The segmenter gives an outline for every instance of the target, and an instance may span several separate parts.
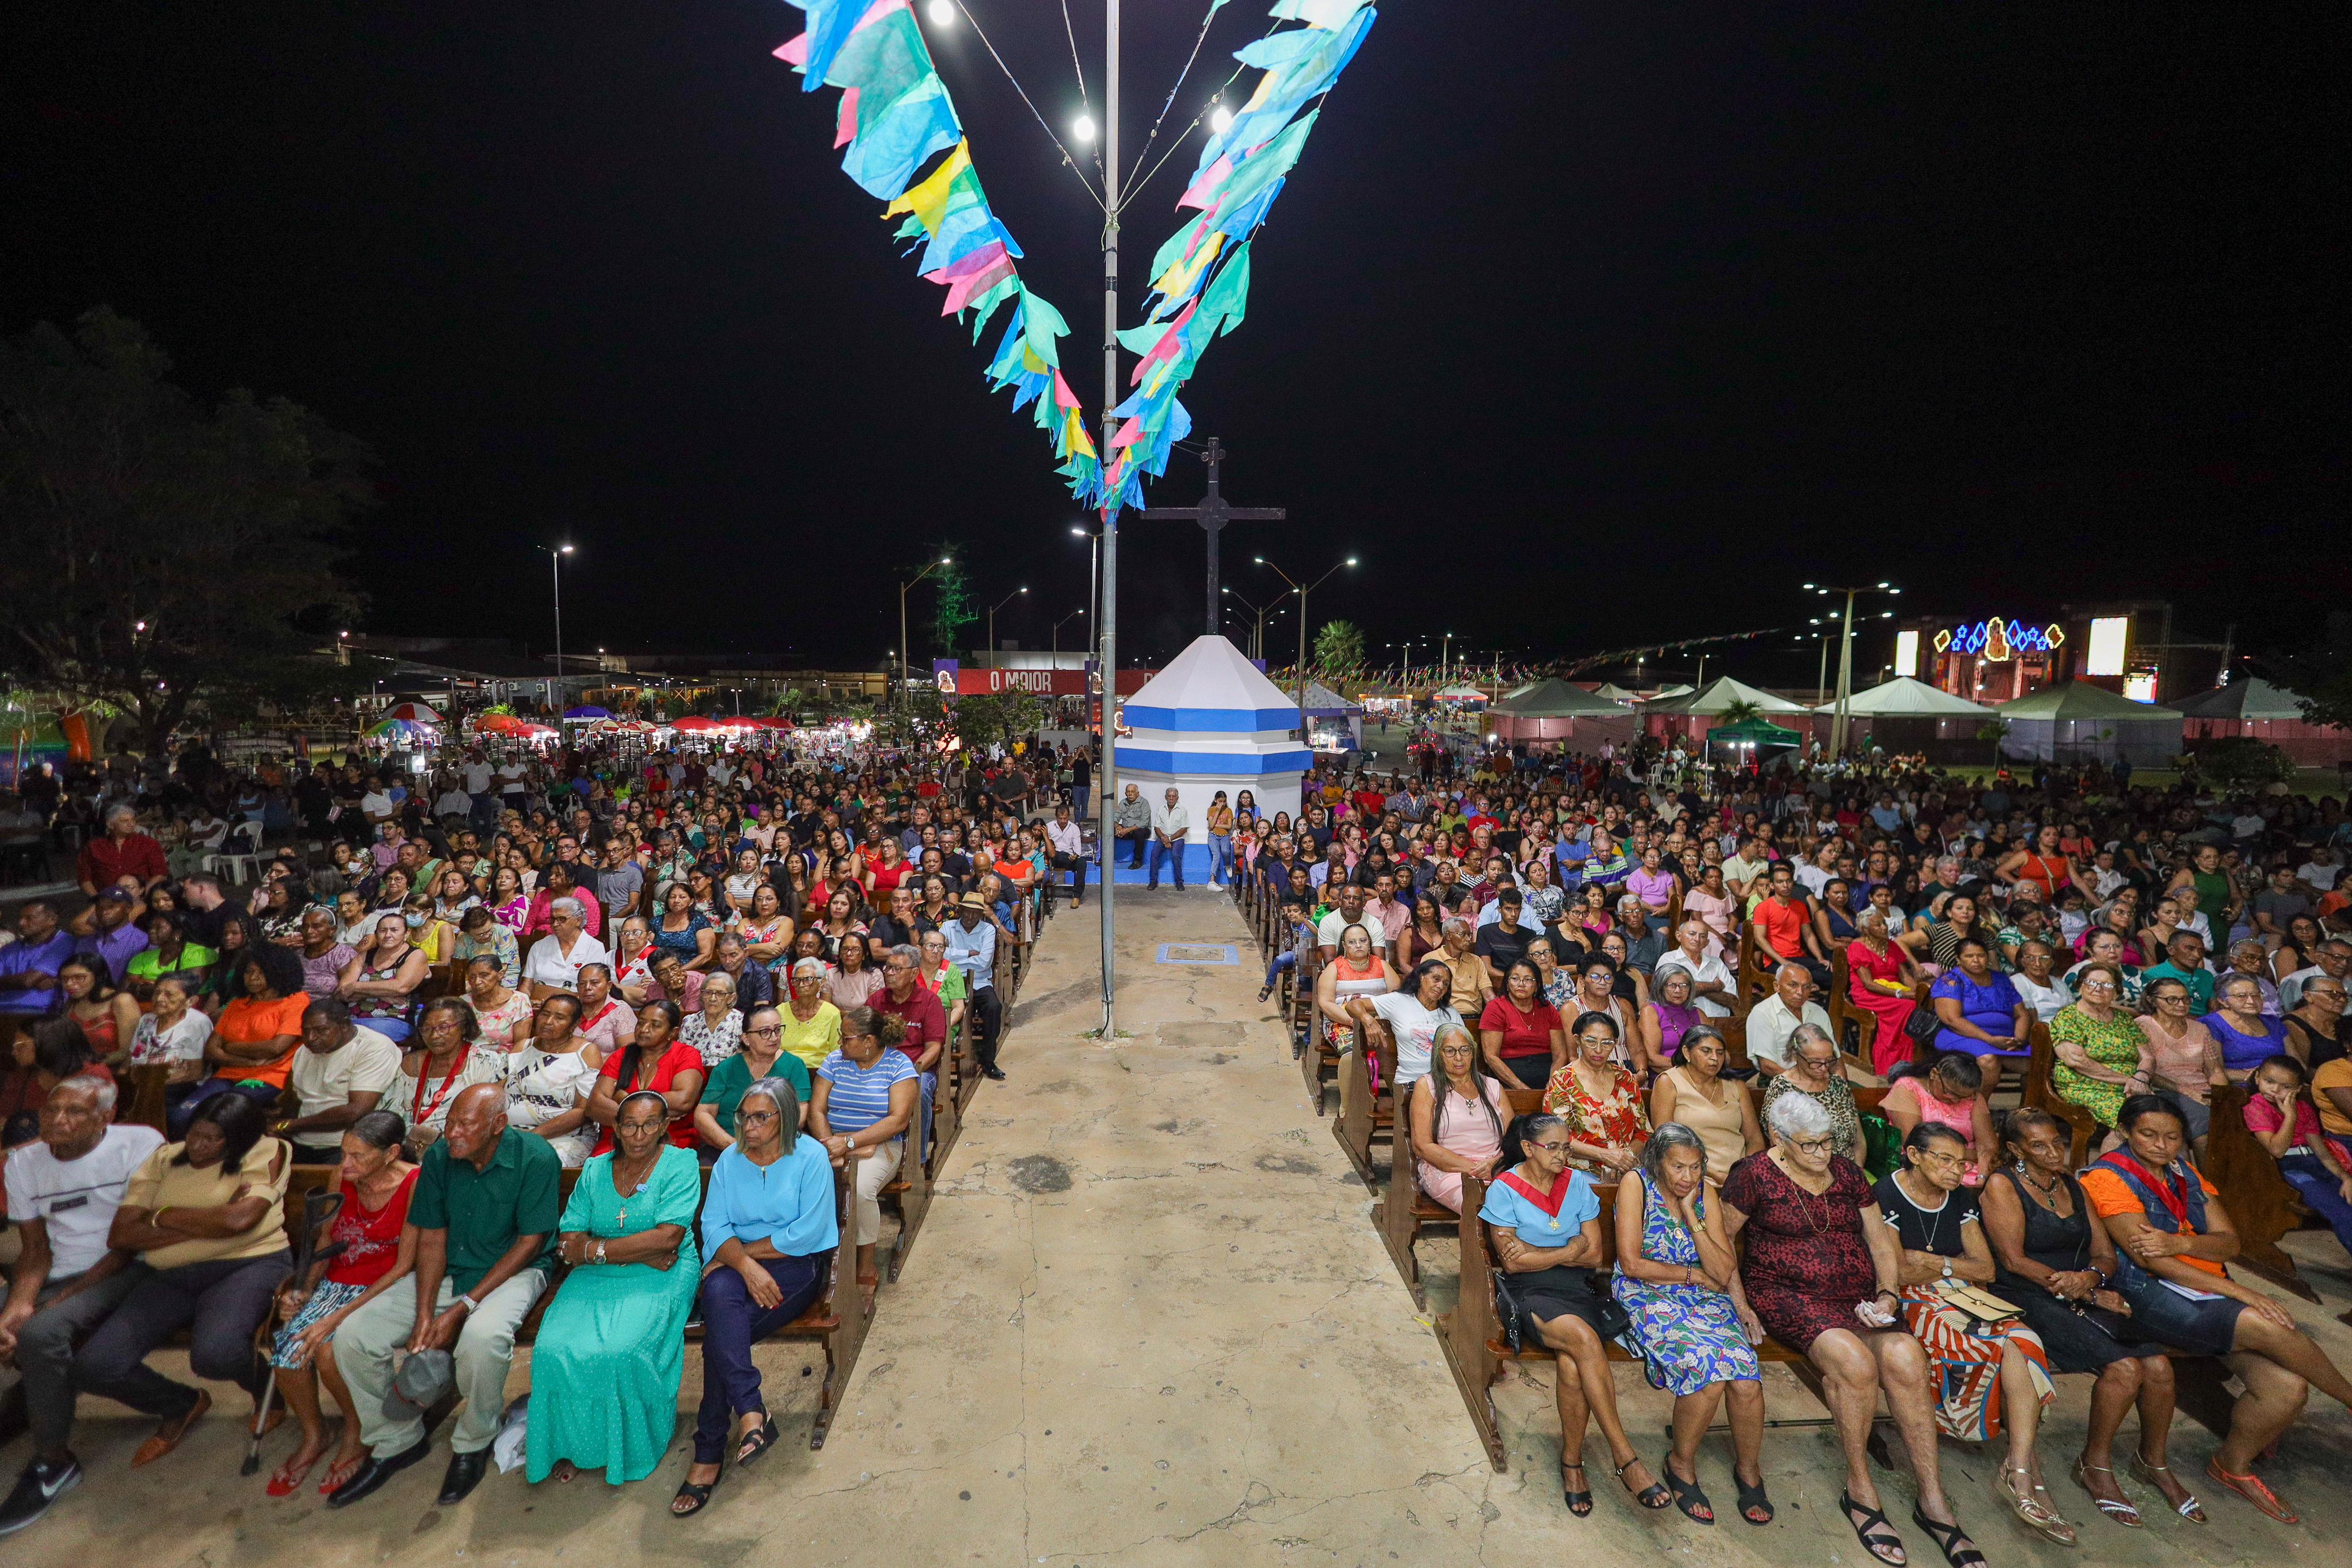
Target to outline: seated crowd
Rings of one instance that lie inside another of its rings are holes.
[[[1756,1347],[1770,1342],[1812,1364],[1848,1462],[1842,1510],[1870,1557],[1905,1562],[1864,1452],[1883,1396],[1921,1483],[1912,1521],[1957,1568],[1982,1562],[1940,1485],[1937,1434],[1996,1446],[1995,1500],[2049,1541],[2076,1542],[2036,1448],[2055,1373],[2094,1375],[2090,1427],[2066,1474],[2102,1518],[2141,1525],[2114,1449],[2126,1414],[2140,1417],[2127,1470],[2182,1519],[2202,1523],[2205,1507],[2168,1466],[2174,1355],[2219,1357],[2242,1390],[2205,1479],[2283,1521],[2295,1515],[2253,1469],[2316,1389],[2352,1402],[2352,1383],[2273,1299],[2228,1276],[2239,1245],[2223,1197],[2199,1169],[2214,1087],[2244,1084],[2244,1124],[2305,1200],[2352,1249],[2352,1066],[2340,1036],[2352,918],[2336,873],[2352,831],[2336,800],[2237,802],[2129,789],[2108,774],[2054,771],[1975,787],[1920,768],[1771,776],[1669,769],[1645,755],[1625,766],[1525,758],[1460,779],[1310,782],[1301,821],[1262,821],[1242,802],[1239,865],[1274,936],[1265,996],[1292,974],[1317,1044],[1393,1059],[1396,1145],[1428,1202],[1462,1214],[1465,1182],[1479,1181],[1507,1343],[1555,1357],[1568,1508],[1592,1511],[1581,1435],[1597,1422],[1616,1478],[1639,1503],[1715,1521],[1695,1467],[1699,1437],[1728,1404],[1738,1514],[1767,1523]],[[1614,1343],[1676,1398],[1670,1447],[1654,1471],[1626,1438],[1607,1364]],[[2071,1130],[2045,1109],[1994,1107],[2023,1086],[2038,1028],[2048,1036],[2048,1092],[2100,1129],[2088,1169],[2074,1170]],[[1515,1121],[1508,1093],[1540,1091],[1539,1107]]]
[[[931,775],[888,764],[849,774],[748,758],[563,756],[492,769],[480,756],[454,761],[439,790],[324,768],[300,782],[367,805],[317,816],[333,853],[281,852],[243,899],[202,871],[176,876],[134,811],[110,811],[87,909],[67,922],[46,899],[26,902],[0,958],[6,1208],[14,1237],[0,1353],[22,1375],[34,1454],[0,1511],[0,1534],[28,1525],[83,1477],[71,1444],[78,1394],[100,1395],[157,1421],[131,1463],[157,1463],[184,1440],[214,1395],[156,1373],[152,1354],[185,1330],[194,1375],[279,1403],[300,1434],[266,1483],[273,1498],[310,1488],[334,1509],[359,1502],[427,1454],[426,1410],[457,1396],[442,1504],[466,1498],[485,1474],[520,1331],[537,1309],[525,1465],[531,1481],[599,1469],[615,1485],[649,1475],[670,1442],[689,1316],[703,1323],[704,1385],[693,1458],[673,1511],[698,1511],[729,1458],[745,1464],[775,1442],[751,1346],[808,1311],[832,1280],[837,1168],[849,1186],[859,1311],[873,1310],[884,1192],[906,1158],[923,1159],[948,1052],[964,1027],[982,1074],[999,1079],[998,952],[1024,942],[1053,862],[1009,802],[1053,796],[1059,758],[1030,750],[1025,760]],[[323,1239],[289,1234],[289,1172],[334,1166],[341,1204]],[[157,1126],[128,1117],[143,1089]]]

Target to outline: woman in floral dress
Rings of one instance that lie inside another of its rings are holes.
[[[1545,1092],[1544,1109],[1566,1121],[1570,1132],[1570,1164],[1605,1186],[1634,1168],[1652,1131],[1637,1079],[1613,1060],[1619,1044],[1619,1027],[1608,1014],[1590,1011],[1578,1016],[1571,1030],[1574,1040],[1570,1061],[1554,1071]]]

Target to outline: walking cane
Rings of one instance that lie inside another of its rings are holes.
[[[343,1249],[341,1242],[320,1248],[318,1240],[339,1217],[346,1194],[337,1191],[314,1191],[305,1195],[301,1229],[289,1281],[300,1281],[314,1264],[340,1254]],[[261,1445],[275,1398],[276,1384],[273,1370],[267,1365],[267,1352],[257,1345],[256,1354],[264,1359],[265,1392],[257,1406],[247,1452],[239,1469],[241,1476],[253,1476],[259,1468]]]

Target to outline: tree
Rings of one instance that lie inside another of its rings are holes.
[[[1752,699],[1738,698],[1728,703],[1716,721],[1716,726],[1727,727],[1762,719],[1765,716],[1761,706]]]
[[[2279,747],[2250,737],[2230,737],[2205,741],[2184,758],[2185,768],[2225,793],[2252,792],[2275,783],[2291,781],[2297,771],[2295,762]]]
[[[931,549],[929,559],[948,560],[931,575],[937,585],[930,638],[934,652],[941,657],[957,658],[964,630],[978,622],[978,614],[970,597],[969,581],[961,563],[961,548],[952,541],[940,541]]]
[[[2265,671],[2295,696],[2307,722],[2352,728],[2352,651],[2339,646],[2324,646],[2294,658],[2273,661]]]
[[[979,755],[993,746],[1009,746],[1014,739],[1029,735],[1040,727],[1045,717],[1043,705],[1025,691],[1008,691],[999,695],[968,695],[958,698],[951,711],[955,731],[969,754]]]
[[[48,322],[0,345],[0,532],[10,547],[0,572],[0,660],[73,708],[111,704],[131,716],[152,758],[199,699],[226,712],[306,703],[350,674],[311,656],[359,602],[333,569],[336,534],[373,497],[362,475],[369,457],[361,445],[292,402],[234,390],[209,410],[166,380],[171,362],[142,328],[102,307],[83,316],[71,338]]]
[[[2011,731],[2011,724],[2008,719],[1997,716],[1989,719],[1979,726],[1974,737],[1990,745],[1992,749],[1992,766],[1997,768],[2000,766],[2000,744]]]
[[[1342,619],[1325,622],[1316,633],[1314,646],[1317,663],[1326,672],[1351,670],[1361,665],[1366,649],[1362,631],[1351,622]]]

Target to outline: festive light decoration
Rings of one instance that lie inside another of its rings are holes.
[[[2054,622],[2043,627],[2026,626],[2012,619],[2005,622],[1995,617],[1983,622],[1937,632],[1933,643],[1938,653],[1949,651],[1980,657],[1989,662],[2006,662],[2023,653],[2051,653],[2064,643],[2066,638],[2063,628]]]

